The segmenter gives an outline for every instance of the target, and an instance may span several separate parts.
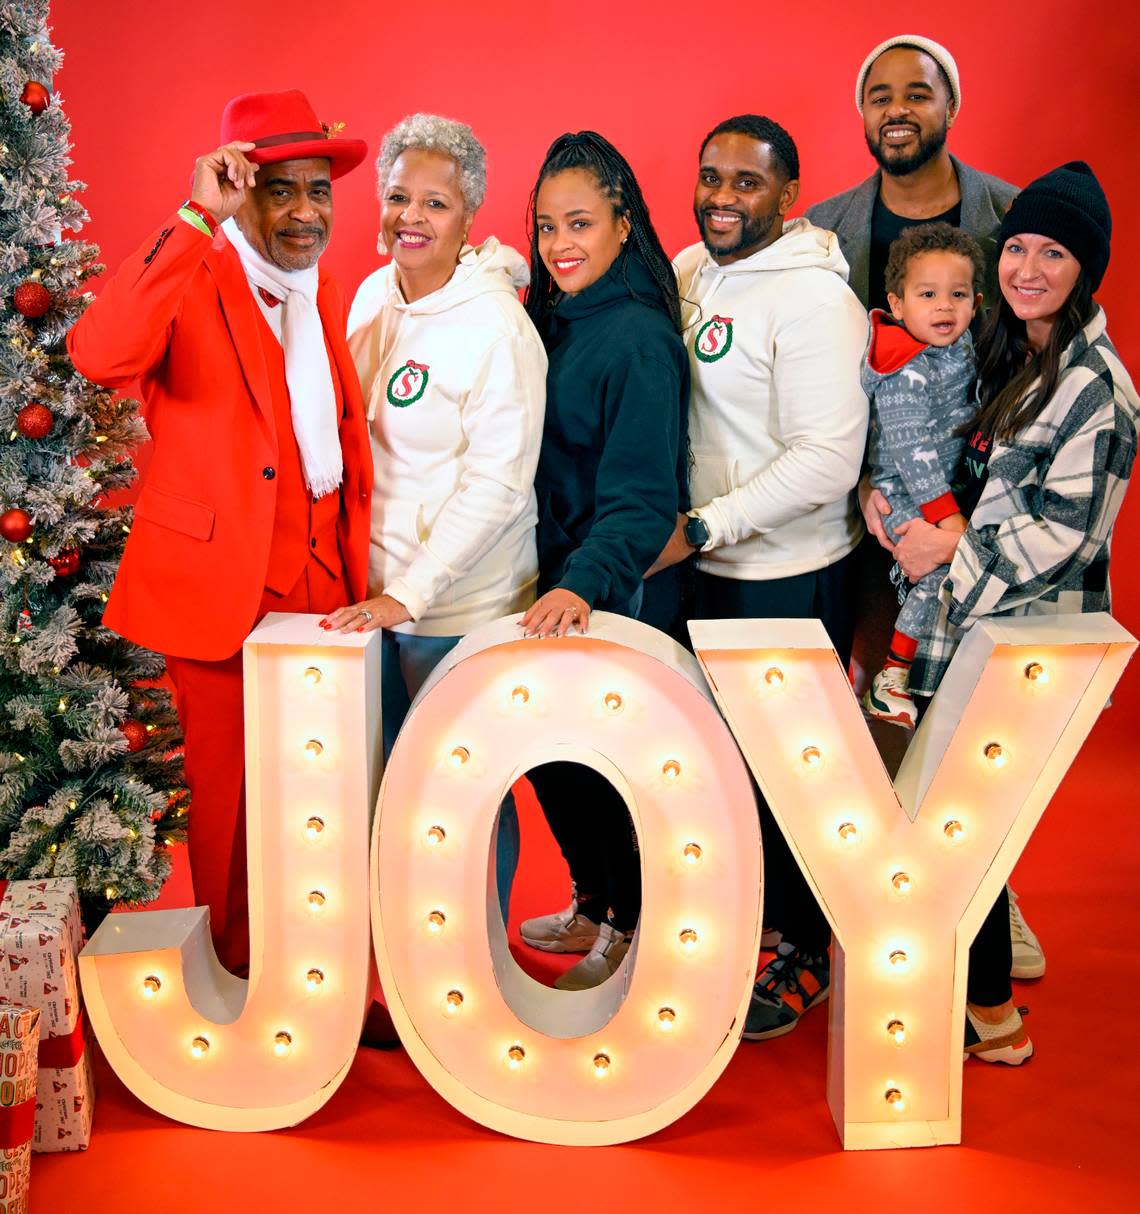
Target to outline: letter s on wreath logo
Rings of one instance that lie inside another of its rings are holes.
[[[733,345],[733,319],[715,315],[698,330],[694,343],[694,350],[698,359],[703,362],[709,363],[717,361],[725,356]]]
[[[429,381],[429,366],[409,360],[406,364],[398,368],[389,379],[386,389],[387,401],[395,407],[406,407],[416,402],[424,395]]]

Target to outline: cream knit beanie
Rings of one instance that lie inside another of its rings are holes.
[[[862,112],[864,84],[874,62],[889,49],[902,46],[913,47],[929,55],[943,70],[948,80],[956,111],[961,107],[961,92],[958,69],[955,60],[948,50],[934,41],[919,35],[905,34],[892,37],[878,44],[865,58],[858,74],[855,95],[857,109]]]

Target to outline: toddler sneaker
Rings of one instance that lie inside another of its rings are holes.
[[[966,1057],[972,1056],[982,1061],[1018,1066],[1033,1055],[1034,1048],[1025,1028],[1022,1014],[1027,1012],[1027,1008],[1016,1008],[999,1024],[989,1024],[976,1017],[967,1006],[964,1051]]]
[[[570,906],[560,912],[524,920],[520,925],[520,934],[524,942],[531,947],[544,951],[564,953],[587,952],[593,947],[599,936],[599,924],[577,913],[578,903],[573,899]]]
[[[613,928],[609,923],[602,923],[597,927],[598,934],[588,954],[579,962],[557,978],[553,984],[556,989],[567,991],[587,990],[600,985],[616,973],[626,958],[631,942],[631,938]]]
[[[862,697],[862,705],[867,714],[873,718],[897,724],[911,730],[915,729],[917,720],[915,705],[908,686],[908,667],[891,665],[885,667],[875,676],[871,687]]]

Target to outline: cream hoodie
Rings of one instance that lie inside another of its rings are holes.
[[[743,580],[771,580],[823,568],[852,551],[863,531],[852,491],[860,476],[868,423],[868,402],[860,384],[860,365],[868,334],[868,317],[846,283],[848,269],[835,236],[801,218],[787,223],[778,241],[731,265],[719,266],[700,243],[683,250],[676,259],[692,376],[689,420],[691,501],[711,534],[697,561],[703,572]]]
[[[490,237],[477,248],[466,247],[448,284],[410,305],[403,299],[394,262],[371,275],[360,286],[350,311],[348,343],[356,364],[368,410],[375,469],[368,594],[387,593],[406,606],[413,619],[395,630],[435,636],[462,635],[479,624],[525,608],[533,601],[537,572],[534,479],[544,419],[546,354],[516,292],[528,281],[528,269],[519,254]]]

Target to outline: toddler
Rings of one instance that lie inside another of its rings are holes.
[[[974,352],[969,327],[982,297],[983,261],[979,247],[969,235],[943,222],[911,226],[891,245],[886,272],[887,296],[892,316],[878,310],[871,313],[871,333],[862,373],[863,386],[871,402],[869,449],[871,483],[885,495],[891,509],[882,522],[893,543],[899,524],[921,517],[942,528],[964,531],[968,523],[951,488],[964,446],[963,430],[973,417]],[[938,591],[947,573],[946,565],[934,570],[909,588],[897,565],[891,575],[900,589],[900,608],[886,664],[862,699],[869,715],[913,728],[916,721],[915,705],[908,688],[908,672],[919,638],[934,621]]]

